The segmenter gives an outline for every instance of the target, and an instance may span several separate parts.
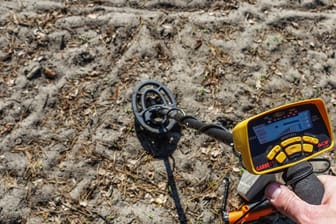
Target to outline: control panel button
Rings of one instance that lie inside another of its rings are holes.
[[[314,146],[310,144],[303,144],[303,151],[309,153],[313,152],[313,150]]]
[[[285,153],[284,152],[280,152],[276,157],[277,158],[275,158],[278,163],[283,163],[286,159],[287,158]]]
[[[301,152],[301,144],[294,144],[292,145],[291,145],[285,148],[285,151],[288,156],[289,154],[289,156],[294,154],[297,153]]]
[[[273,160],[276,155],[276,152],[272,150],[266,155],[268,156],[266,156],[268,160]]]
[[[267,155],[268,156],[266,156],[268,160],[273,160],[276,155],[281,149],[282,148],[278,145],[277,145],[273,147]]]
[[[314,137],[308,136],[304,136],[302,137],[304,142],[310,143],[315,145],[319,143],[319,139]]]
[[[293,143],[301,142],[301,137],[298,136],[296,137],[289,138],[285,140],[280,143],[282,147],[285,147]]]

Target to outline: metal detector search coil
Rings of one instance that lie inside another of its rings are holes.
[[[254,174],[263,174],[280,171],[306,160],[311,159],[334,148],[334,138],[328,114],[323,99],[316,99],[306,100],[285,105],[275,108],[252,117],[245,120],[236,125],[233,130],[233,140],[235,149],[241,153],[242,159],[245,166],[248,171]]]

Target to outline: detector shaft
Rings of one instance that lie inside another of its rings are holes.
[[[224,143],[228,145],[229,145],[233,144],[233,140],[232,133],[224,127],[220,125],[212,124],[205,124],[200,121],[196,118],[192,116],[186,115],[180,110],[176,109],[167,109],[165,108],[158,111],[159,113],[168,117],[168,118],[176,120],[179,124],[199,131]]]

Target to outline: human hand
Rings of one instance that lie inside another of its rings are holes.
[[[290,218],[297,223],[304,224],[315,224],[336,223],[336,191],[335,193],[336,185],[336,176],[331,176],[324,175],[318,177],[324,186],[324,190],[325,190],[321,205],[312,205],[307,203],[298,197],[294,192],[290,190],[285,186],[277,183],[273,183],[267,186],[265,193],[269,200],[275,208],[285,215]]]

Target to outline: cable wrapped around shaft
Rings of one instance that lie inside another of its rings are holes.
[[[168,116],[168,117],[173,119],[177,121],[180,125],[184,125],[191,128],[198,130],[198,131],[214,138],[228,145],[232,145],[233,141],[232,133],[224,127],[220,125],[212,124],[205,124],[201,122],[196,118],[192,116],[186,115],[180,110],[175,108],[171,109],[163,109],[159,112]]]

